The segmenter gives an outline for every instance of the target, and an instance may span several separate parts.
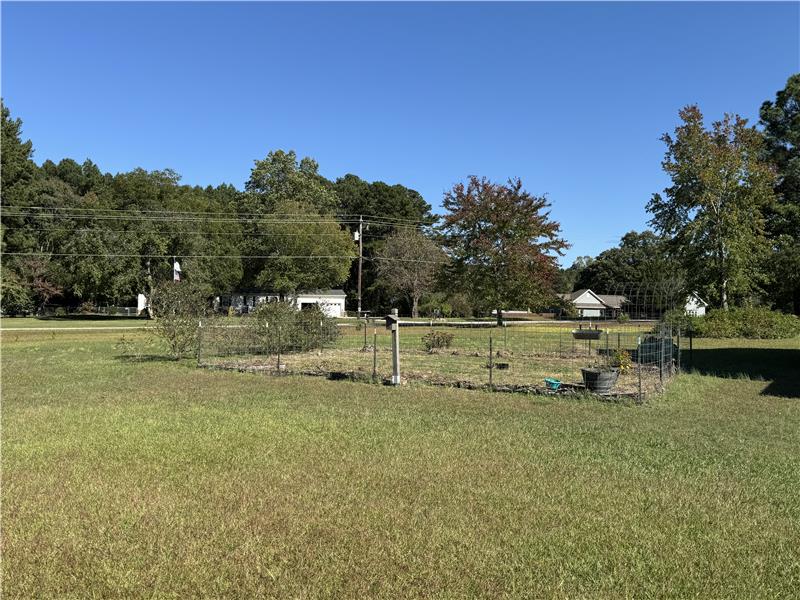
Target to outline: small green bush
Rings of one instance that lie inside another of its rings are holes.
[[[773,339],[790,338],[800,335],[800,319],[796,316],[782,313],[759,307],[760,308],[736,308],[728,310],[710,310],[705,317],[693,319],[694,332],[697,336],[713,338],[728,338],[739,337],[753,339]]]
[[[17,275],[4,267],[0,273],[0,311],[4,315],[9,315],[13,316],[29,314],[33,312],[34,308],[34,302],[32,294],[29,288],[23,284]]]
[[[154,315],[154,322],[151,332],[166,342],[172,357],[177,360],[198,351],[200,321],[207,319],[210,312],[210,305],[203,289],[189,282],[177,282],[167,281],[154,288],[148,303]]]
[[[630,321],[630,317],[627,313],[621,312],[617,317],[617,322],[621,323],[625,323]]]
[[[436,350],[449,348],[454,338],[454,334],[440,331],[432,331],[422,337],[422,341],[425,348],[428,352],[432,352]]]
[[[317,305],[308,306],[299,312],[294,305],[285,301],[278,302],[266,302],[259,304],[255,310],[243,319],[250,333],[262,350],[269,353],[312,350],[331,345],[338,339],[340,332],[335,320],[325,314],[323,310]]]
[[[674,331],[680,330],[682,332],[697,331],[698,325],[698,320],[703,318],[687,315],[683,308],[677,308],[668,311],[663,314],[661,318],[661,323],[668,326],[671,326]]]
[[[633,367],[632,357],[628,351],[624,349],[617,349],[619,350],[614,350],[611,356],[611,366],[619,369],[620,373],[624,374]]]

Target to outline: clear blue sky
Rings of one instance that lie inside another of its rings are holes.
[[[279,147],[317,158],[323,175],[333,179],[347,173],[415,188],[437,209],[444,190],[472,173],[500,180],[519,175],[531,193],[547,193],[572,249],[563,263],[583,254],[593,255],[616,242],[624,232],[646,226],[646,200],[667,183],[659,165],[665,149],[658,136],[676,125],[678,108],[697,102],[710,120],[732,111],[756,121],[760,104],[781,89],[790,73],[800,71],[800,4],[691,3],[431,4],[275,4],[235,3],[23,4],[2,2],[2,94],[14,115],[24,119],[24,135],[34,140],[36,161],[92,158],[104,171],[173,168],[190,184],[232,183],[241,189],[254,160]]]

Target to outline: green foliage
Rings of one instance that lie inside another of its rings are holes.
[[[322,217],[307,205],[286,201],[278,205],[279,213],[291,213],[304,215],[302,219],[292,217],[266,216],[258,226],[263,237],[258,238],[257,247],[251,246],[254,255],[272,257],[265,259],[254,259],[251,264],[254,284],[263,289],[281,293],[289,293],[302,289],[329,288],[340,284],[347,278],[356,250],[349,233],[332,217]]]
[[[391,219],[402,219],[409,223],[433,224],[435,217],[430,213],[431,207],[417,191],[398,184],[390,185],[380,181],[368,182],[350,173],[336,180],[332,187],[340,199],[342,213],[349,215],[363,215],[367,221],[371,215]],[[365,259],[362,272],[362,306],[375,314],[388,312],[390,308],[398,308],[397,300],[407,301],[404,297],[398,298],[396,292],[380,284],[378,274],[378,261],[372,260],[384,247],[389,236],[402,229],[389,224],[379,224],[373,221],[364,226],[363,252]],[[357,293],[357,263],[354,262],[344,288],[352,298]],[[358,230],[358,223],[349,223],[351,234]],[[408,299],[409,309],[412,302]]]
[[[619,313],[616,320],[620,323],[626,323],[630,321],[630,315],[624,312],[620,312],[622,313]]]
[[[705,317],[693,319],[696,335],[702,337],[719,338],[778,339],[795,337],[800,335],[800,318],[794,315],[786,314],[760,307],[728,309],[728,311],[714,310],[708,312]]]
[[[764,156],[776,169],[778,176],[775,186],[775,201],[768,206],[766,212],[766,231],[773,245],[773,251],[765,262],[765,267],[771,276],[767,286],[769,292],[768,297],[776,307],[800,314],[800,73],[790,76],[784,89],[778,92],[774,102],[768,101],[762,105],[760,113],[765,143]]]
[[[289,202],[297,202],[312,207],[317,213],[330,214],[339,208],[339,200],[330,183],[318,174],[318,163],[307,156],[298,162],[295,151],[274,150],[270,152],[265,159],[256,161],[245,187],[248,195],[244,204],[250,212],[273,213],[278,212],[282,203]]]
[[[697,317],[688,315],[683,308],[676,308],[665,312],[661,318],[661,323],[676,330],[679,330],[683,332],[693,331],[697,331],[699,327],[698,324],[703,317]]]
[[[172,357],[177,360],[191,353],[197,353],[200,330],[200,321],[210,318],[210,309],[208,299],[201,286],[187,282],[176,283],[169,281],[155,287],[149,299],[149,304],[155,319],[152,332],[167,343]]]
[[[34,301],[31,291],[19,278],[14,272],[3,266],[0,281],[0,314],[13,316],[30,314],[34,309]]]
[[[573,289],[592,289],[595,293],[607,294],[624,293],[623,284],[644,286],[650,283],[682,277],[682,272],[676,261],[669,256],[666,240],[649,231],[640,232],[630,231],[623,236],[618,247],[603,251],[594,259],[586,262],[584,267],[578,273]]]
[[[429,352],[433,352],[437,350],[449,348],[453,342],[454,334],[441,331],[431,331],[422,337],[422,342],[425,349]]]
[[[702,114],[697,106],[688,106],[679,112],[682,122],[673,135],[665,134],[662,138],[667,146],[663,167],[673,183],[662,194],[654,194],[647,209],[654,216],[650,222],[660,234],[670,238],[670,248],[682,262],[687,274],[689,287],[713,299],[716,305],[727,308],[730,303],[741,303],[759,290],[765,278],[761,268],[770,248],[764,233],[764,210],[773,200],[774,172],[762,159],[762,136],[737,115],[725,115],[722,121],[714,122],[709,131],[705,127]]]
[[[619,369],[620,373],[624,374],[633,368],[633,362],[630,353],[624,349],[615,349],[611,355],[610,366]]]
[[[298,311],[292,303],[285,301],[277,302],[264,302],[258,305],[254,311],[242,319],[252,338],[263,352],[268,353],[315,350],[334,344],[341,334],[335,319],[326,315],[318,305],[310,305]]]

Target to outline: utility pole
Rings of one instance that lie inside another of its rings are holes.
[[[363,253],[363,217],[361,214],[359,217],[358,239],[359,245],[358,279],[357,283],[358,285],[358,296],[357,317],[360,317],[362,313],[362,275]]]

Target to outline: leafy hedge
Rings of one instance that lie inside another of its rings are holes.
[[[800,335],[800,318],[764,308],[735,308],[727,311],[723,310],[710,310],[705,317],[690,317],[689,321],[696,336],[715,338],[726,338],[739,337],[755,339],[767,339],[790,338]]]

